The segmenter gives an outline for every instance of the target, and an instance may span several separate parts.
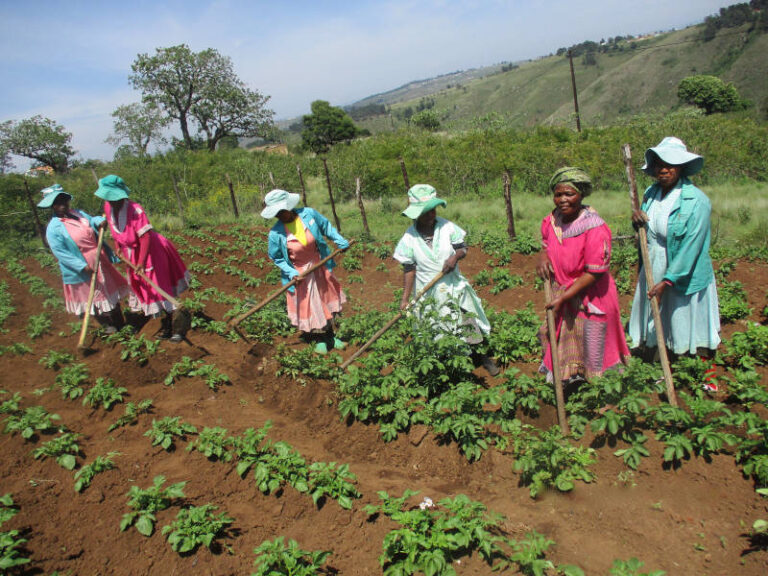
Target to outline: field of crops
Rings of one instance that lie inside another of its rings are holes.
[[[341,258],[337,271],[349,299],[339,331],[348,349],[324,357],[311,354],[287,322],[281,298],[241,325],[250,343],[228,328],[225,320],[276,289],[280,279],[266,256],[266,228],[233,227],[190,231],[172,237],[196,280],[183,301],[194,314],[193,328],[181,345],[155,340],[160,321],[151,319],[137,334],[95,335],[88,356],[75,352],[79,323],[63,312],[59,274],[52,256],[42,252],[0,262],[0,453],[0,573],[19,574],[398,574],[489,574],[492,566],[513,575],[765,575],[768,569],[768,479],[768,327],[763,326],[768,267],[764,260],[719,260],[724,342],[718,358],[719,392],[705,396],[699,385],[706,367],[691,359],[674,365],[681,408],[673,409],[658,396],[664,385],[658,367],[633,361],[628,369],[570,392],[567,405],[573,436],[564,439],[556,425],[553,391],[536,375],[540,354],[537,333],[542,320],[543,294],[534,276],[535,248],[485,239],[460,265],[486,303],[493,329],[488,348],[505,367],[496,379],[473,366],[461,340],[449,335],[435,341],[430,331],[410,317],[388,333],[346,373],[337,366],[394,314],[402,279],[388,244],[358,243]],[[615,274],[626,313],[634,280],[634,249],[616,249]]]

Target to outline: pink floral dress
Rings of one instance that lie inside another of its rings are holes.
[[[292,324],[305,333],[324,331],[335,314],[340,313],[346,298],[337,279],[327,267],[321,266],[296,284],[295,292],[287,292],[287,313]],[[309,229],[305,227],[306,247],[293,234],[287,233],[287,249],[291,263],[300,274],[307,269],[321,260],[315,239]],[[296,219],[302,224],[301,219]]]
[[[542,242],[554,270],[554,294],[567,290],[584,272],[600,273],[597,282],[563,305],[560,315],[556,318],[558,349],[563,381],[577,374],[588,379],[601,374],[606,370],[626,362],[630,355],[621,322],[617,289],[609,270],[611,250],[611,230],[592,208],[585,206],[577,218],[569,223],[563,223],[557,209],[543,219],[541,228]],[[541,332],[544,355],[541,370],[551,376],[552,364],[551,353],[546,327]]]
[[[109,202],[105,202],[104,206],[111,233],[119,249],[128,260],[136,266],[140,265],[140,243],[142,236],[149,234],[149,247],[145,265],[145,272],[148,278],[169,294],[176,297],[189,286],[189,274],[177,251],[171,242],[153,229],[143,209],[139,204],[126,199],[118,213],[113,212]],[[133,311],[140,311],[148,316],[155,316],[164,311],[170,313],[176,308],[145,281],[129,268],[128,277],[136,298],[129,299],[129,305]]]

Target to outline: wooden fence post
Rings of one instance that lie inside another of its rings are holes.
[[[98,187],[99,181],[99,179],[97,174],[94,168],[92,168],[90,169],[93,177]]]
[[[506,209],[507,225],[507,232],[510,240],[514,240],[516,237],[513,209],[511,199],[511,178],[508,170],[505,170],[502,176],[503,178],[503,192]]]
[[[49,249],[45,233],[45,229],[43,227],[38,214],[36,205],[33,200],[28,184],[27,180],[28,179],[24,178],[24,185],[27,199],[29,203],[31,212],[32,212],[36,230],[37,230],[41,238],[41,240],[45,249]]]
[[[410,188],[409,179],[406,168],[404,160],[401,156],[399,160],[405,186],[406,192],[407,193]]]
[[[308,205],[307,204],[306,193],[306,189],[301,168],[300,164],[297,164],[296,166],[298,174],[302,192],[302,201],[304,206]]]
[[[341,228],[339,219],[336,212],[335,203],[333,195],[329,172],[327,164],[327,160],[324,158],[322,159],[324,166],[328,191],[330,199],[332,211],[336,225],[337,230],[341,233]]]
[[[183,205],[180,193],[178,187],[176,178],[173,174],[171,175],[174,191],[177,199],[178,209],[179,215],[182,223],[182,227],[184,227],[185,223]]]
[[[268,173],[268,174],[272,187],[275,188],[277,187],[275,181],[273,174],[270,170]]]
[[[239,219],[239,212],[237,204],[236,198],[231,179],[228,173],[225,173],[225,177],[227,182],[230,194],[232,204],[234,213],[236,219]]]
[[[367,238],[371,238],[369,227],[367,221],[365,210],[361,194],[361,188],[360,177],[355,177],[356,191],[355,193],[360,211],[362,219],[365,234]]]

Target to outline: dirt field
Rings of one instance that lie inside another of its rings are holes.
[[[34,350],[30,355],[0,355],[0,389],[22,393],[22,406],[40,405],[59,416],[69,430],[82,434],[79,465],[112,451],[118,468],[97,475],[87,491],[75,493],[72,474],[50,459],[34,460],[30,454],[47,436],[25,442],[20,435],[0,434],[0,495],[11,492],[20,512],[2,528],[21,530],[27,541],[23,552],[33,560],[21,574],[185,574],[247,574],[253,572],[254,547],[277,536],[296,539],[304,550],[334,550],[327,563],[340,574],[378,574],[383,537],[397,525],[383,517],[369,522],[363,505],[378,503],[377,490],[399,496],[407,488],[436,500],[463,493],[504,515],[513,534],[532,528],[557,542],[547,557],[557,564],[578,564],[587,575],[606,575],[614,559],[640,558],[645,564],[643,571],[664,570],[670,575],[764,576],[768,571],[768,551],[751,549],[747,532],[756,518],[768,518],[768,502],[755,493],[752,481],[744,478],[731,455],[717,455],[709,462],[693,457],[676,470],[663,467],[660,444],[652,438],[647,442],[651,454],[632,475],[609,446],[599,449],[593,484],[578,483],[571,493],[548,492],[534,501],[513,471],[511,455],[491,449],[478,461],[470,464],[454,444],[439,445],[430,433],[421,442],[415,433],[385,444],[376,427],[340,421],[334,383],[315,380],[305,384],[274,375],[278,366],[272,346],[230,342],[219,336],[192,331],[181,345],[164,342],[145,367],[120,359],[120,348],[98,341],[87,358],[92,384],[98,376],[110,377],[130,391],[126,401],[154,400],[153,413],[139,416],[137,424],[106,432],[123,411],[119,404],[109,411],[84,407],[80,399],[66,401],[53,385],[56,373],[37,362],[50,349],[75,353],[77,335],[70,335],[67,323],[75,319],[60,311],[53,312],[52,334],[31,340],[25,330],[28,317],[42,311],[42,301],[0,267],[0,281],[7,281],[16,313],[4,323],[8,333],[0,334],[0,347],[23,341]],[[197,451],[187,452],[183,440],[172,453],[153,446],[144,435],[152,420],[175,415],[199,428],[221,426],[234,435],[272,420],[271,439],[288,441],[309,461],[349,463],[363,497],[348,512],[330,500],[318,510],[309,497],[289,487],[268,497],[257,490],[251,476],[240,479],[233,464],[210,461]],[[221,546],[182,556],[172,550],[159,528],[175,518],[179,506],[158,513],[157,531],[148,539],[133,529],[118,530],[130,486],[146,487],[161,473],[169,483],[187,481],[185,504],[214,503],[235,520]],[[391,259],[379,270],[380,259],[366,252],[361,272],[364,284],[347,282],[350,272],[337,270],[352,305],[381,308],[393,299],[393,290],[401,285],[401,273]],[[515,311],[530,301],[541,311],[544,295],[532,288],[535,256],[515,256],[509,269],[524,276],[528,284],[491,296],[486,286],[477,291],[494,308]],[[183,356],[204,359],[229,376],[232,383],[213,392],[198,378],[185,379],[170,388],[162,384],[170,368]],[[755,313],[764,307],[768,264],[740,262],[729,278],[743,281]],[[243,283],[218,269],[211,275],[196,275],[204,287],[213,286],[234,295]],[[474,247],[460,267],[470,279],[485,266],[486,256]],[[59,277],[30,258],[24,261],[26,268],[59,291]],[[490,569],[474,556],[455,566],[458,574],[488,574]],[[546,428],[555,422],[554,410],[544,410],[535,425]],[[205,313],[220,319],[229,306],[209,302]],[[256,300],[265,297],[275,286],[264,284],[250,292]],[[271,269],[247,265],[243,268],[258,279]],[[159,320],[151,320],[141,331],[150,337],[159,329]],[[186,261],[222,262],[227,250],[219,258],[185,257]],[[295,336],[285,340],[289,350],[304,346]],[[742,327],[724,326],[725,337]],[[205,247],[205,240],[190,239],[190,245]],[[622,296],[622,307],[628,314],[629,298]]]

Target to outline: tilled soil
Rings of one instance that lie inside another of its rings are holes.
[[[442,444],[417,430],[385,444],[375,426],[341,421],[333,382],[298,381],[276,376],[275,347],[232,341],[194,330],[182,344],[161,343],[161,351],[144,366],[120,359],[120,348],[97,340],[86,358],[93,383],[98,376],[110,377],[130,391],[126,401],[154,400],[152,414],[140,416],[137,424],[106,432],[123,411],[119,404],[110,411],[82,406],[81,400],[65,400],[53,385],[56,374],[37,362],[50,349],[76,353],[77,334],[69,334],[72,317],[54,310],[52,334],[31,341],[25,330],[28,317],[41,311],[41,301],[0,267],[0,280],[8,282],[16,312],[4,325],[0,346],[23,341],[34,350],[30,355],[0,355],[0,389],[21,393],[24,407],[38,404],[58,415],[69,430],[82,434],[80,465],[112,451],[118,468],[97,475],[88,489],[76,494],[72,474],[50,459],[34,460],[30,454],[47,436],[25,441],[18,435],[0,435],[0,494],[11,493],[20,511],[2,529],[19,529],[27,540],[23,552],[33,560],[22,574],[195,574],[251,574],[255,546],[278,536],[296,539],[304,550],[334,550],[327,563],[341,574],[376,574],[382,571],[378,560],[386,533],[397,526],[383,516],[370,522],[362,507],[378,501],[377,490],[400,496],[408,488],[435,500],[463,493],[505,516],[507,529],[517,535],[533,528],[557,543],[547,556],[557,564],[577,564],[589,575],[606,575],[614,559],[640,558],[648,570],[662,569],[671,575],[765,575],[768,571],[768,552],[750,548],[748,533],[754,519],[768,517],[767,507],[729,455],[691,459],[675,470],[663,467],[661,446],[653,438],[647,443],[652,455],[632,474],[607,445],[599,449],[594,483],[579,483],[571,493],[549,492],[533,500],[512,469],[512,456],[492,449],[472,464],[451,444]],[[309,461],[348,463],[363,496],[348,512],[331,499],[317,508],[309,497],[288,486],[272,496],[259,493],[251,476],[240,479],[233,463],[212,462],[180,440],[171,453],[154,446],[144,434],[152,420],[175,415],[199,428],[221,426],[234,436],[271,420],[270,439],[287,441]],[[179,506],[158,513],[157,531],[148,539],[132,528],[120,533],[120,517],[127,512],[126,494],[131,486],[148,487],[156,475],[164,475],[169,483],[186,481],[184,505],[215,504],[235,520],[226,536],[211,550],[204,547],[189,555],[174,553],[159,529],[175,518]],[[367,252],[360,272],[336,270],[353,306],[384,308],[403,279],[393,260],[383,262]],[[515,255],[509,269],[525,277],[527,285],[490,296],[487,286],[477,291],[494,308],[515,311],[531,300],[540,311],[544,295],[532,288],[536,256]],[[213,392],[198,378],[185,378],[170,388],[162,383],[171,366],[184,356],[203,359],[229,376],[232,383]],[[756,322],[764,305],[768,265],[741,261],[729,278],[744,282]],[[210,275],[197,275],[204,287],[212,286],[240,296],[241,281],[218,270]],[[460,266],[470,279],[486,266],[487,256],[474,248]],[[473,556],[455,566],[458,574],[489,574],[489,567]],[[60,278],[31,259],[25,259],[27,269],[58,290]],[[534,424],[543,428],[556,422],[554,410],[545,408]],[[219,319],[229,307],[210,302],[205,313]],[[275,288],[266,284],[247,292],[258,301]],[[151,338],[159,328],[159,320],[150,320],[141,332]],[[262,278],[270,269],[244,265],[249,274]],[[289,350],[305,345],[294,336],[282,340]],[[744,326],[724,326],[724,337]],[[363,277],[364,283],[348,282],[350,274]],[[630,296],[622,296],[622,307],[628,312]],[[516,366],[532,373],[536,363]],[[190,245],[205,246],[205,241],[193,239]],[[495,382],[478,369],[490,386]]]

